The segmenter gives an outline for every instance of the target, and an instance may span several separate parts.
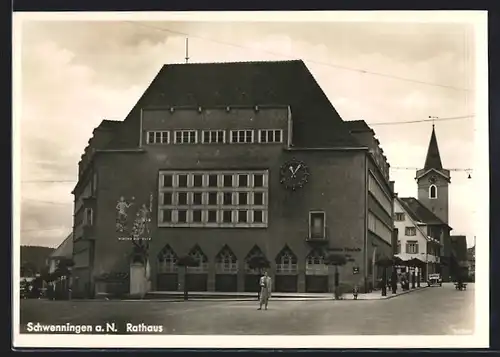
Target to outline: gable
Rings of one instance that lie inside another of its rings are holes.
[[[404,204],[406,206],[407,210],[411,211],[413,216],[416,217],[417,221],[425,223],[429,225],[438,225],[445,226],[451,229],[450,227],[433,213],[423,204],[420,201],[413,197],[406,198],[399,198]]]
[[[339,115],[302,61],[280,61],[276,62],[250,62],[183,64],[164,65],[158,74],[133,108],[109,145],[110,149],[138,147],[139,143],[140,115],[141,109],[153,106],[190,106],[207,107],[241,105],[247,106],[264,105],[281,105],[290,106],[293,126],[294,146],[299,147],[315,148],[338,147],[361,147],[357,140],[350,134]]]
[[[404,221],[394,221],[394,224],[398,230],[398,238],[402,245],[407,241],[416,240],[425,246],[421,249],[425,249],[426,242],[430,240],[427,235],[417,223],[413,217],[412,213],[405,208],[404,202],[402,202],[396,198],[394,211],[397,212],[405,213],[405,217]],[[416,231],[416,236],[405,236],[405,227],[415,227]]]

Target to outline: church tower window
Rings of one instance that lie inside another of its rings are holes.
[[[429,198],[432,199],[437,199],[437,189],[436,185],[431,185],[429,188]]]

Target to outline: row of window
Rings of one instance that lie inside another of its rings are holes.
[[[283,143],[283,130],[279,129],[262,129],[256,130],[247,129],[243,130],[201,130],[201,141],[199,135],[200,131],[194,130],[173,130],[173,144],[197,144],[199,143],[208,144],[241,143]],[[172,142],[171,137],[171,131],[147,131],[147,144],[169,144]]]
[[[183,188],[197,188],[201,189],[206,187],[211,188],[263,188],[268,186],[268,175],[266,171],[255,172],[251,173],[247,172],[240,172],[236,173],[227,171],[218,173],[214,172],[208,173],[196,172],[198,173],[176,172],[161,171],[160,174],[160,189]]]
[[[264,227],[267,223],[267,210],[260,209],[161,209],[159,212],[159,227],[178,226],[228,226],[249,226]]]
[[[232,206],[241,205],[239,206],[255,205],[260,206],[267,205],[267,196],[266,192],[249,192],[245,191],[241,192],[212,192],[164,192],[160,193],[160,205],[163,206],[222,206]]]
[[[369,230],[385,241],[390,244],[392,244],[392,230],[387,227],[384,223],[373,214],[370,211],[368,214],[368,230]]]
[[[376,180],[370,172],[368,183],[368,190],[373,196],[380,204],[389,216],[393,215],[392,214],[392,202],[390,198],[384,192]]]
[[[276,274],[298,274],[298,259],[290,249],[285,249],[279,253],[276,259]],[[216,257],[215,268],[216,273],[237,273],[239,269],[238,260],[232,251],[225,247]],[[169,246],[167,249],[162,250],[158,256],[158,273],[170,273],[178,271],[177,263],[178,257]],[[328,267],[324,262],[324,258],[322,254],[317,252],[311,252],[306,259],[306,275],[328,275]],[[189,254],[192,258],[198,262],[198,266],[194,267],[189,267],[187,271],[194,272],[208,272],[208,258],[199,250],[195,250]],[[255,254],[245,258],[245,273],[258,273],[257,269],[251,269],[248,262],[255,256],[260,254]]]

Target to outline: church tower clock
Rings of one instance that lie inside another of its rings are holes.
[[[416,172],[416,177],[418,188],[418,200],[423,204],[445,223],[448,224],[449,218],[449,195],[450,171],[443,168],[438,146],[434,125],[433,124],[432,131],[424,167]]]

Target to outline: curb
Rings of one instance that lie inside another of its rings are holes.
[[[60,301],[83,302],[172,302],[172,303],[196,301],[197,302],[203,301],[210,302],[246,301],[259,301],[255,298],[204,298],[192,297],[186,301],[182,299],[162,299],[158,298],[150,299],[131,298],[115,299],[109,299],[107,300],[102,298],[86,299],[57,300]],[[365,298],[352,299],[354,298],[336,300],[332,297],[318,297],[314,298],[302,297],[275,297],[271,300],[278,301],[378,301],[392,299],[407,294],[424,290],[429,288],[427,285],[422,287],[408,290],[394,295],[392,294],[384,297],[380,296],[376,298],[367,299]],[[51,300],[43,299],[45,301],[49,301]]]

